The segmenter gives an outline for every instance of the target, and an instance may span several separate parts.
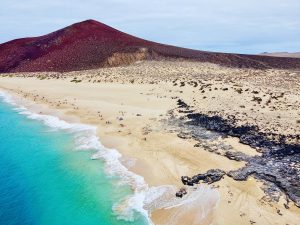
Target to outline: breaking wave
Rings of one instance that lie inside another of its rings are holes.
[[[39,114],[31,111],[17,102],[15,98],[5,92],[0,91],[0,97],[7,103],[11,104],[18,113],[23,115],[32,120],[37,120],[54,130],[61,130],[72,134],[76,138],[74,138],[77,150],[89,150],[93,152],[91,159],[95,160],[98,159],[105,161],[105,171],[108,176],[118,176],[120,185],[129,185],[132,189],[133,193],[114,205],[112,209],[119,219],[134,221],[134,217],[135,213],[141,213],[147,220],[149,224],[153,224],[150,218],[152,212],[156,209],[170,209],[183,206],[190,208],[193,206],[199,206],[201,210],[201,219],[208,215],[213,207],[207,207],[207,211],[204,206],[209,204],[207,202],[213,202],[212,206],[215,206],[219,199],[219,195],[217,191],[213,190],[208,187],[202,186],[190,190],[188,195],[181,199],[175,197],[176,187],[171,185],[166,185],[155,187],[149,187],[142,176],[136,174],[127,169],[121,162],[122,155],[115,149],[110,149],[103,146],[100,141],[97,135],[97,128],[98,127],[79,123],[70,123],[51,115]]]

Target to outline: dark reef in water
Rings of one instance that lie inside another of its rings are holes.
[[[286,136],[272,133],[268,133],[259,131],[258,127],[253,125],[246,125],[242,126],[236,125],[235,117],[231,116],[227,118],[223,118],[217,115],[212,116],[199,113],[187,113],[180,118],[180,126],[185,130],[177,136],[184,138],[192,138],[199,141],[199,144],[196,144],[195,147],[203,147],[209,151],[224,156],[231,160],[242,161],[246,162],[245,167],[234,171],[230,171],[226,172],[218,170],[210,170],[203,174],[196,175],[191,178],[187,177],[183,177],[183,183],[191,185],[202,180],[206,183],[216,182],[222,178],[224,174],[236,180],[246,180],[250,175],[265,182],[268,186],[265,192],[274,197],[274,190],[283,192],[294,202],[296,206],[300,207],[300,134]],[[262,153],[262,156],[249,156],[241,152],[234,151],[230,151],[230,146],[218,146],[215,148],[202,143],[208,133],[211,137],[218,136],[224,137],[229,136],[238,137],[241,143],[248,145]],[[179,108],[189,110],[189,106],[181,100],[177,100]],[[222,149],[221,153],[218,149]]]

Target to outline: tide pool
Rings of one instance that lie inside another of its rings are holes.
[[[124,184],[120,185],[120,178],[116,176],[108,176],[104,160],[91,160],[91,155],[95,150],[87,145],[85,150],[78,150],[78,140],[80,140],[80,132],[70,132],[65,129],[55,129],[38,120],[33,119],[15,109],[16,107],[4,102],[0,96],[0,225],[7,225],[128,225],[135,224],[140,225],[149,224],[147,216],[136,210],[131,210],[132,215],[124,219],[114,209],[117,204],[134,193],[128,185]]]

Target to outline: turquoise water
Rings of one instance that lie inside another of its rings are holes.
[[[104,172],[104,161],[90,159],[92,153],[88,151],[76,151],[74,134],[61,130],[53,130],[39,121],[30,119],[14,110],[12,106],[2,101],[0,96],[0,225],[103,225],[148,224],[147,220],[141,213],[135,212],[133,221],[120,220],[112,209],[114,204],[133,192],[127,185],[120,186],[118,177],[108,177]]]

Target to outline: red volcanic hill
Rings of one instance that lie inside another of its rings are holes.
[[[278,68],[291,69],[300,68],[300,59],[290,58],[234,54],[217,53],[193,50],[155,43],[126,34],[99,22],[92,20],[87,20],[67,27],[52,33],[38,37],[18,39],[0,44],[0,73],[19,72],[56,71],[60,72],[91,69],[110,66],[125,65],[139,60],[182,59],[204,62],[209,62],[231,67],[250,68]]]

